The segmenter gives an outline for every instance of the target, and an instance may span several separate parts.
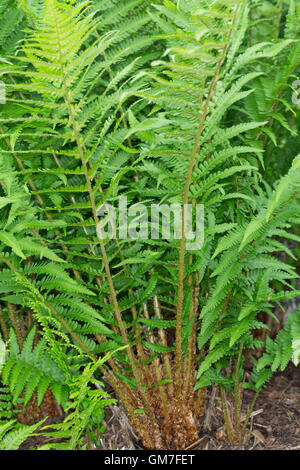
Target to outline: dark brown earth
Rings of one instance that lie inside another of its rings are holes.
[[[221,411],[215,415],[214,428],[211,432],[206,434],[205,437],[198,447],[200,449],[221,449],[274,450],[295,450],[300,449],[300,369],[291,365],[284,373],[276,374],[264,390],[259,395],[254,408],[254,415],[249,424],[249,441],[246,445],[239,447],[230,445],[224,441],[224,428],[221,421],[222,417]],[[254,393],[248,390],[244,392],[244,409],[251,403]]]

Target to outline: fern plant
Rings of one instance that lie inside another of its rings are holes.
[[[110,355],[88,363],[82,371],[82,364],[78,367],[80,374],[74,376],[70,386],[71,391],[70,396],[70,402],[66,408],[67,414],[65,419],[62,423],[51,425],[51,432],[49,428],[40,434],[45,437],[56,438],[59,442],[51,444],[46,444],[39,448],[39,450],[46,450],[50,449],[63,450],[73,450],[78,449],[82,450],[91,449],[93,443],[95,447],[101,445],[100,438],[105,428],[102,424],[104,417],[104,410],[106,406],[115,402],[117,400],[109,398],[103,389],[104,384],[96,380],[93,375],[98,369],[100,364],[103,364]],[[91,389],[91,382],[97,388]]]
[[[33,344],[36,331],[33,327],[25,339],[21,353],[20,351],[14,331],[11,331],[10,346],[10,351],[2,372],[3,381],[10,386],[13,403],[16,403],[21,393],[25,388],[24,401],[24,406],[26,406],[32,396],[35,389],[37,390],[38,405],[40,405],[49,386],[59,404],[65,402],[68,395],[68,390],[65,378],[61,370],[48,353],[46,349],[47,338],[42,338],[35,347]]]
[[[272,26],[275,26],[274,38],[278,43],[282,38],[294,40],[285,50],[277,56],[272,65],[264,62],[260,65],[263,72],[268,67],[268,74],[258,77],[254,85],[255,90],[252,96],[247,97],[245,104],[245,111],[250,119],[267,121],[266,125],[258,132],[256,138],[264,150],[264,175],[273,182],[282,174],[287,172],[295,152],[299,152],[297,139],[298,119],[298,110],[292,100],[293,92],[293,84],[299,76],[299,2],[291,2],[287,5],[280,4],[272,5],[266,2],[271,9],[278,19],[272,22]],[[265,29],[264,34],[268,36],[268,28],[263,21],[259,29]],[[251,42],[255,39],[251,36]]]
[[[197,440],[207,387],[213,384],[231,392],[236,383],[224,373],[238,356],[242,374],[244,352],[266,347],[266,355],[253,364],[253,380],[243,385],[259,390],[279,365],[285,366],[296,350],[299,314],[292,315],[284,333],[276,340],[255,336],[255,331],[268,329],[259,316],[263,313],[273,317],[276,303],[300,295],[296,288],[297,273],[293,264],[279,260],[274,254],[283,250],[291,259],[294,253],[282,243],[282,239],[300,240],[290,229],[299,223],[299,185],[300,159],[294,151],[287,174],[263,179],[265,146],[259,141],[264,134],[273,145],[273,125],[281,124],[281,132],[292,132],[273,108],[279,101],[277,94],[288,75],[297,69],[296,51],[300,44],[290,32],[292,9],[286,23],[286,36],[247,45],[250,12],[246,0],[207,1],[191,0],[156,2],[144,13],[145,1],[93,2],[38,0],[30,4],[19,2],[30,23],[17,55],[1,65],[0,71],[7,88],[7,104],[1,108],[2,132],[0,136],[0,225],[1,298],[0,323],[4,339],[10,343],[10,352],[2,374],[15,402],[22,392],[26,403],[36,388],[39,404],[49,386],[60,404],[67,406],[70,378],[79,360],[109,383],[121,399],[136,432],[146,448],[183,449]],[[177,205],[204,205],[204,244],[191,250],[185,232],[187,213],[182,211],[180,240],[142,237],[105,237],[99,209],[107,202],[115,203],[121,195],[135,208],[142,202],[150,214],[152,204]],[[92,396],[88,409],[80,408],[80,393],[60,435],[68,436],[76,424],[78,444],[82,445],[82,428],[76,420],[82,415],[84,427],[97,399]],[[274,58],[284,71],[277,79],[267,103],[261,99],[262,112],[253,112],[253,103],[267,86],[263,72]],[[282,351],[281,340],[295,345]],[[102,358],[109,350],[112,356],[103,364]],[[285,60],[287,49],[294,51]]]
[[[30,435],[41,425],[44,420],[31,426],[19,425],[15,427],[15,420],[11,420],[4,424],[0,424],[0,450],[18,450],[19,448]]]

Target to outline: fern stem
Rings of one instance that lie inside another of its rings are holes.
[[[123,340],[128,349],[127,351],[132,370],[137,383],[138,389],[142,399],[145,408],[147,409],[149,418],[153,427],[154,435],[159,436],[158,425],[154,413],[151,407],[147,407],[149,401],[147,392],[144,387],[141,371],[137,366],[133,351],[128,338],[126,329],[123,322],[110,270],[109,262],[104,243],[98,218],[94,194],[87,168],[87,164],[83,147],[80,136],[80,131],[77,124],[70,94],[66,81],[62,49],[60,41],[60,36],[56,16],[55,6],[53,9],[53,13],[55,21],[57,45],[58,46],[59,62],[60,69],[64,94],[64,100],[69,112],[71,125],[73,130],[75,139],[84,171],[87,186],[92,208],[92,212],[95,224],[100,247],[102,255],[113,307],[114,307],[115,315],[121,334]]]
[[[163,377],[163,372],[162,370],[159,356],[155,358],[154,363],[157,381],[160,381]],[[167,410],[167,397],[164,388],[164,386],[160,385],[159,388],[161,399],[163,406],[163,413],[166,414]],[[147,305],[145,303],[143,307],[144,309],[144,313],[145,317],[149,319],[150,317],[148,311]],[[150,339],[154,344],[155,340],[153,332],[150,335]]]
[[[227,434],[230,443],[233,443],[233,427],[232,423],[228,406],[226,394],[225,390],[221,389],[220,390],[221,400],[224,418],[224,421]]]
[[[186,365],[185,383],[184,384],[183,394],[186,399],[189,399],[188,394],[190,393],[192,397],[193,388],[195,364],[196,346],[197,322],[198,302],[198,298],[200,290],[199,285],[199,275],[197,271],[195,274],[195,280],[196,286],[191,288],[192,290],[192,304],[189,318],[192,322],[191,334],[189,335],[188,342],[188,347]]]
[[[247,426],[253,410],[256,400],[258,396],[259,392],[256,392],[249,408],[246,416],[244,424],[241,431],[241,441],[243,444]]]
[[[3,310],[0,304],[0,325],[4,340],[7,341],[9,338],[9,334],[8,329],[6,324]]]
[[[16,334],[17,340],[20,350],[22,350],[23,346],[23,338],[18,320],[16,314],[15,310],[12,304],[8,302],[7,301],[7,305],[10,319]]]
[[[165,370],[168,379],[172,380],[172,370],[171,365],[170,354],[169,353],[165,353],[164,355],[163,353],[163,358]],[[153,305],[154,311],[156,315],[159,319],[162,319],[160,304],[158,299],[157,296],[154,296],[153,301]],[[165,331],[163,329],[159,329],[159,333],[160,339],[161,341],[164,346],[168,346],[168,344]],[[173,384],[169,382],[168,389],[169,387],[169,392],[172,396],[173,392]]]
[[[197,417],[199,415],[201,406],[203,403],[205,399],[204,395],[206,391],[206,390],[205,386],[197,391],[196,397],[196,401],[194,407],[194,415]]]
[[[141,361],[145,360],[144,350],[141,341],[141,329],[139,324],[136,324],[135,332],[134,332],[137,344],[137,350]],[[128,127],[127,122],[125,118],[125,112],[121,103],[120,107],[122,123],[127,130]],[[124,261],[124,257],[122,252],[122,248],[120,247],[118,238],[115,238],[115,241],[120,253],[121,261]],[[108,65],[108,73],[112,83],[114,77],[110,65]],[[137,313],[134,305],[131,309],[134,321],[137,319]],[[132,143],[130,138],[128,136],[127,141],[129,148],[132,148]],[[132,299],[133,297],[133,289],[129,288],[129,293]],[[147,368],[143,368],[144,371],[149,379],[149,374]],[[107,57],[104,51],[103,56],[106,62],[107,61]],[[134,181],[138,181],[137,173],[134,177]],[[125,264],[125,268],[128,274],[129,271],[128,266]],[[117,87],[114,83],[113,88],[117,92]],[[96,28],[96,34],[99,39],[99,34]],[[101,186],[98,187],[102,194]],[[131,158],[132,160],[132,155]]]
[[[241,385],[239,382],[239,372],[241,360],[243,349],[243,342],[242,340],[240,347],[235,370],[234,387],[234,418],[235,436],[235,440],[238,445],[240,440],[241,414]]]
[[[159,385],[160,401],[161,399],[163,415],[164,414],[165,416],[167,413],[167,397],[166,392],[163,385]],[[156,357],[153,362],[154,362],[154,366],[156,377],[157,382],[161,381],[163,377],[160,361],[159,357]],[[150,336],[151,340],[154,340],[153,335]]]
[[[178,401],[181,388],[181,377],[182,373],[181,362],[182,321],[184,285],[184,271],[185,249],[185,240],[186,208],[189,198],[189,190],[191,182],[193,168],[196,160],[196,156],[199,149],[200,141],[204,128],[205,122],[209,109],[209,105],[213,91],[216,85],[221,67],[224,61],[232,34],[232,29],[231,27],[228,40],[225,45],[210,84],[207,95],[201,115],[199,124],[189,164],[188,172],[186,178],[183,199],[183,204],[181,230],[180,250],[179,259],[178,290],[177,312],[176,325],[175,367],[175,382],[176,398]]]
[[[132,348],[130,344],[122,318],[117,298],[117,295],[114,287],[109,265],[109,261],[107,255],[98,219],[94,196],[91,184],[83,151],[81,144],[72,106],[69,97],[69,93],[67,93],[67,103],[71,118],[73,128],[76,138],[78,148],[80,152],[81,160],[83,166],[88,187],[89,196],[91,201],[93,217],[96,225],[98,238],[103,259],[111,296],[116,318],[124,343],[128,348],[128,354],[131,366],[138,385],[139,390],[143,399],[145,408],[147,406],[148,398],[143,388],[141,372],[136,365],[136,362]]]

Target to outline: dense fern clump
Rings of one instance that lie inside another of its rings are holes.
[[[285,241],[300,242],[295,230],[299,222],[300,155],[298,146],[293,144],[299,125],[299,110],[288,103],[292,77],[299,70],[298,7],[293,1],[288,11],[276,11],[279,19],[277,30],[270,30],[268,41],[262,40],[261,27],[254,29],[258,6],[243,0],[185,0],[148,3],[144,0],[101,1],[21,0],[18,9],[8,0],[0,8],[0,20],[14,18],[1,33],[11,46],[5,51],[1,45],[0,74],[6,88],[6,104],[1,106],[0,145],[0,329],[7,349],[0,379],[13,407],[21,400],[25,408],[34,395],[39,407],[48,392],[69,415],[63,424],[53,428],[50,434],[67,440],[54,446],[59,449],[85,448],[84,433],[102,432],[103,408],[111,402],[103,391],[89,387],[101,378],[110,385],[121,400],[135,430],[147,448],[183,449],[198,439],[207,386],[219,386],[223,393],[236,391],[237,376],[243,386],[259,391],[277,368],[284,369],[290,360],[299,363],[300,312],[291,314],[275,338],[265,319],[277,319],[275,307],[300,294],[293,250]],[[139,220],[141,203],[147,216],[153,205],[166,212],[171,204],[191,205],[194,216],[199,205],[204,208],[202,242],[194,245],[184,231],[188,219],[185,210],[171,225],[180,225],[180,239],[169,239],[159,231],[153,239],[147,235],[155,230],[153,219],[134,239],[115,233],[113,237],[104,236],[105,222],[98,211],[107,202],[117,207],[122,196],[133,209],[129,221]],[[244,382],[244,355],[251,357],[251,373]],[[284,165],[280,161],[281,151],[289,153]]]

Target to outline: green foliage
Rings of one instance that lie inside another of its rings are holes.
[[[4,424],[0,424],[0,450],[18,450],[21,444],[42,424],[44,420],[41,421],[31,426],[19,425],[15,426],[15,420],[11,420]]]
[[[10,62],[10,57],[14,55],[16,50],[18,46],[18,42],[24,38],[24,31],[23,31],[26,26],[26,22],[22,12],[18,9],[16,0],[2,0],[0,8],[0,56],[2,60]]]
[[[33,346],[36,330],[32,328],[25,339],[22,350],[20,353],[15,334],[12,329],[9,346],[10,352],[8,355],[5,365],[2,371],[2,379],[4,384],[8,384],[12,395],[13,403],[16,403],[21,393],[24,392],[24,407],[28,403],[35,390],[37,391],[37,397],[38,405],[40,405],[49,386],[59,404],[63,403],[68,395],[68,391],[66,385],[66,380],[61,370],[50,356],[46,348],[47,342],[46,338],[42,338],[35,346]]]
[[[253,372],[255,383],[255,388],[260,390],[260,388],[276,370],[284,370],[292,357],[293,357],[293,361],[296,366],[299,364],[299,349],[300,327],[300,318],[299,313],[291,313],[288,317],[285,327],[277,334],[276,338],[272,340],[270,337],[267,337],[266,344],[266,351],[256,364]]]
[[[91,444],[100,445],[99,439],[105,428],[102,424],[105,406],[116,402],[116,400],[108,398],[107,394],[103,390],[103,384],[95,379],[93,375],[97,370],[100,364],[105,363],[105,358],[101,358],[97,361],[91,362],[85,366],[83,370],[80,366],[80,374],[75,376],[70,384],[70,401],[66,409],[68,413],[64,421],[61,423],[51,426],[52,430],[50,432],[48,425],[46,431],[41,434],[44,436],[49,436],[64,441],[51,444],[46,444],[38,449],[45,450],[51,449],[62,450],[73,450],[78,449],[83,450],[90,449]],[[88,443],[83,443],[87,433]],[[91,389],[90,383],[97,387],[96,389]]]
[[[10,392],[9,387],[5,386],[1,383],[0,392],[0,401],[1,405],[0,412],[0,418],[1,422],[12,419],[14,415],[14,406],[12,402],[12,398]]]

